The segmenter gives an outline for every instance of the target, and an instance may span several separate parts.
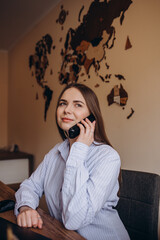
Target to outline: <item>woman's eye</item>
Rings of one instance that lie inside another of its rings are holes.
[[[60,106],[66,105],[66,103],[64,102],[60,102],[59,105]]]
[[[77,107],[82,107],[82,105],[77,103],[76,106]]]

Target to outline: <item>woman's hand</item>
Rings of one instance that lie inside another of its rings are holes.
[[[76,142],[81,142],[89,146],[91,145],[94,140],[94,136],[95,126],[96,122],[94,121],[92,122],[91,123],[87,117],[84,122],[84,120],[80,121],[82,122],[77,124],[79,126],[80,130],[80,135],[77,137]]]
[[[19,210],[20,212],[18,216],[17,217],[17,224],[21,227],[32,227],[37,228],[37,227],[41,229],[43,224],[43,222],[38,212],[35,210],[27,206],[22,206]]]

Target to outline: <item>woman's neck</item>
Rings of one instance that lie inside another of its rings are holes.
[[[74,139],[72,139],[68,138],[70,146],[70,150],[72,145],[76,140],[76,138]]]
[[[64,133],[69,142],[69,148],[70,150],[72,145],[76,140],[77,138],[72,139],[70,138],[69,137],[68,132],[66,131],[64,131]]]

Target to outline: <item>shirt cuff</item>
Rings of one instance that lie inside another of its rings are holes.
[[[17,216],[20,212],[19,213],[19,208],[24,207],[22,206],[27,206],[33,209],[35,209],[32,204],[24,202],[20,204],[17,204],[16,202],[14,210],[14,214]]]

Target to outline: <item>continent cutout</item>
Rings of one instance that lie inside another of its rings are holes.
[[[41,40],[39,40],[36,44],[35,51],[34,55],[30,55],[29,58],[29,68],[32,69],[33,67],[34,71],[34,74],[32,71],[32,76],[34,76],[35,74],[37,84],[44,89],[43,96],[45,100],[44,121],[45,119],[45,122],[47,117],[47,113],[52,97],[53,91],[46,85],[47,81],[44,80],[46,70],[49,65],[49,63],[47,55],[50,54],[51,54],[51,49],[53,41],[51,36],[48,34],[44,35]],[[38,100],[38,92],[36,95],[36,99]]]
[[[80,10],[78,19],[79,23],[81,21],[80,18],[81,20],[81,15],[84,8],[84,4]]]
[[[112,89],[110,93],[107,97],[108,103],[109,106],[114,103],[116,103],[120,105],[121,106],[125,106],[127,102],[128,98],[128,94],[124,88],[123,87],[121,83],[119,88],[118,85],[115,85],[113,89]]]
[[[117,0],[103,1],[96,0],[92,2],[86,15],[83,16],[83,19],[79,26],[75,29],[70,28],[67,34],[64,46],[63,54],[61,54],[62,58],[62,63],[59,76],[59,80],[61,84],[68,84],[72,82],[77,82],[81,71],[85,71],[89,79],[89,72],[92,65],[96,73],[98,74],[100,67],[99,63],[106,58],[106,49],[110,49],[114,47],[114,42],[116,39],[116,31],[114,26],[112,25],[114,20],[119,17],[120,19],[120,24],[122,25],[124,18],[124,14],[128,9],[132,2],[132,0],[125,0],[121,1]],[[84,6],[81,7],[79,14],[79,22],[81,21],[81,17]],[[101,80],[106,76],[100,76]],[[108,63],[106,66],[109,67]]]
[[[126,45],[125,46],[125,50],[127,50],[133,47],[132,46],[132,45],[128,36],[127,35]]]
[[[133,115],[135,111],[134,112],[133,108],[131,108],[131,112],[127,117],[128,120],[131,116],[132,118],[132,114]]]
[[[117,80],[125,80],[125,77],[123,75],[119,74],[115,74],[115,77],[119,79]]]
[[[61,5],[61,13],[60,11],[59,16],[57,20],[56,19],[56,23],[60,23],[58,24],[62,25],[61,30],[63,30],[63,28],[64,30],[63,25],[66,19],[66,17],[69,13],[69,12],[64,10],[63,7],[63,5]]]

